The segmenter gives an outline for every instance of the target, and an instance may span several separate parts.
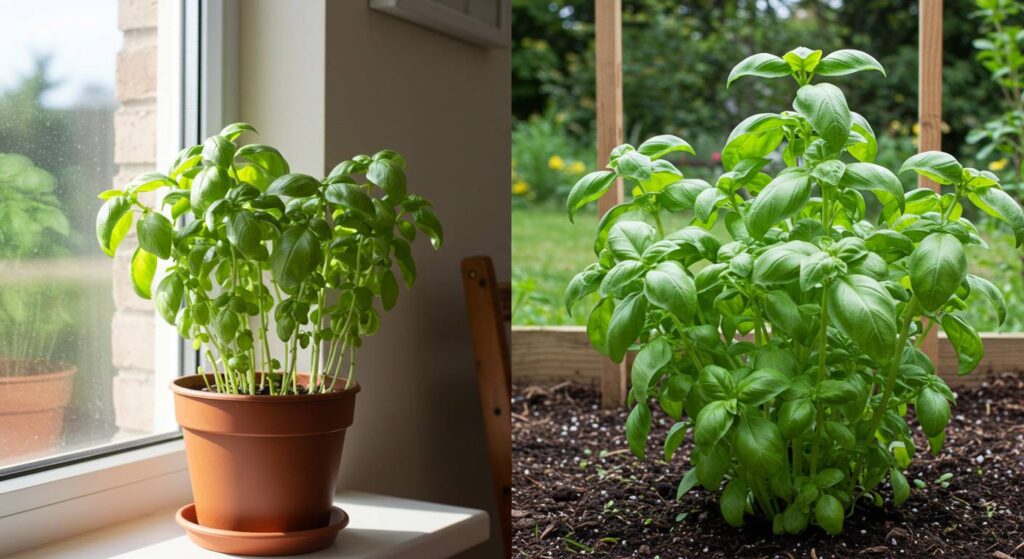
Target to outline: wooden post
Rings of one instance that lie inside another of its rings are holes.
[[[919,114],[918,119],[919,123],[918,152],[941,150],[943,30],[943,0],[921,0],[919,4]],[[921,348],[937,368],[939,363],[938,354],[938,327],[931,329]],[[940,185],[919,175],[919,187],[928,188],[940,192]]]
[[[595,0],[595,63],[596,85],[597,165],[602,167],[611,150],[623,142],[622,51],[621,35],[622,25],[621,0]],[[608,360],[604,367],[601,382],[602,404],[606,409],[625,404],[627,372],[625,364],[618,364]],[[622,181],[618,181],[598,202],[599,215],[602,215],[615,205],[622,203],[624,195]]]

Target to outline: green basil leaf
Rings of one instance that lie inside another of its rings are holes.
[[[311,196],[317,192],[321,187],[321,183],[316,179],[308,175],[294,173],[283,175],[278,178],[271,184],[267,190],[267,194],[274,195],[282,195],[294,198],[303,198]]]
[[[807,119],[815,131],[825,142],[832,154],[838,154],[844,147],[849,137],[852,125],[852,118],[844,95],[841,90],[832,84],[822,83],[805,85],[798,90],[793,106],[795,110]]]
[[[876,164],[859,162],[847,165],[846,170],[839,184],[840,188],[850,188],[871,191],[883,205],[894,204],[903,213],[906,203],[902,184],[896,176],[887,169]]]
[[[370,163],[366,175],[366,179],[370,182],[378,186],[390,197],[400,199],[406,197],[406,177],[401,162],[391,159],[378,159]]]
[[[872,56],[859,50],[844,49],[833,52],[821,59],[815,70],[816,74],[824,76],[840,76],[867,70],[875,70],[881,72],[885,76],[885,71],[881,64]]]
[[[177,183],[170,178],[163,174],[158,172],[147,172],[138,176],[131,181],[124,190],[129,193],[139,193],[152,191],[164,186],[176,187]]]
[[[852,124],[851,130],[859,134],[865,141],[862,143],[851,144],[846,147],[848,153],[860,162],[870,162],[874,161],[878,150],[876,135],[870,125],[864,117],[855,112],[851,111]]]
[[[925,435],[930,438],[938,436],[943,433],[950,419],[950,410],[948,402],[942,394],[935,390],[925,387],[921,391],[916,400],[915,408],[919,422]]]
[[[952,184],[961,181],[963,169],[959,162],[952,155],[939,151],[927,151],[915,155],[906,160],[897,173],[901,175],[907,171],[911,170],[939,184]]]
[[[202,160],[211,165],[215,165],[224,169],[228,169],[232,166],[236,149],[235,143],[220,135],[215,135],[206,139],[203,145],[202,156]]]
[[[958,374],[962,376],[972,372],[980,363],[984,355],[983,343],[978,333],[959,316],[951,314],[944,314],[941,321],[943,329],[956,353],[958,360]]]
[[[162,259],[167,259],[171,256],[172,234],[172,226],[168,218],[157,212],[149,212],[138,221],[137,230],[140,246]]]
[[[739,527],[743,525],[743,517],[745,509],[747,505],[747,498],[749,491],[746,480],[741,477],[735,477],[728,482],[720,498],[720,509],[723,517],[729,525]]]
[[[614,308],[608,330],[608,343],[609,357],[616,362],[621,362],[629,346],[635,342],[643,328],[646,315],[646,300],[638,293],[633,293],[623,300]]]
[[[325,191],[325,198],[330,203],[358,213],[365,217],[373,217],[375,212],[371,198],[364,190],[357,185],[345,182],[336,182],[328,185]]]
[[[723,438],[732,426],[733,416],[727,409],[725,401],[714,401],[705,406],[696,417],[694,435],[695,442],[700,448],[709,449],[715,446],[717,442]]]
[[[318,266],[322,257],[322,251],[314,233],[303,225],[294,225],[283,232],[278,240],[274,242],[273,252],[271,256],[271,269],[274,280],[280,285],[281,289],[288,293],[296,291],[303,281],[307,280],[309,276]]]
[[[660,263],[652,270],[647,273],[644,282],[644,292],[648,300],[654,305],[667,310],[686,322],[690,320],[698,307],[696,289],[694,282],[682,265],[674,261],[666,261]]]
[[[154,299],[154,303],[157,310],[163,319],[169,324],[175,324],[175,320],[178,312],[181,307],[184,291],[183,281],[174,272],[164,277],[158,284]]]
[[[887,363],[893,356],[897,339],[896,306],[892,296],[875,280],[866,276],[855,274],[840,278],[829,285],[829,295],[830,315],[833,324],[866,354],[880,363]]]
[[[637,401],[645,401],[649,395],[650,382],[654,375],[669,363],[672,357],[672,347],[665,337],[657,337],[644,346],[637,354],[631,370],[631,383]]]
[[[731,71],[728,77],[726,87],[728,88],[731,83],[737,79],[744,76],[752,76],[770,78],[775,78],[789,76],[791,72],[789,64],[780,57],[766,53],[758,53],[748,57],[736,65]]]
[[[958,289],[965,279],[967,270],[967,259],[960,242],[953,234],[943,233],[933,233],[924,238],[910,256],[908,262],[908,270],[913,290],[924,309],[930,312],[940,309]]]
[[[436,250],[440,248],[443,243],[443,229],[440,221],[432,210],[426,206],[415,211],[413,214],[417,226],[431,241],[432,247]]]
[[[794,400],[785,401],[780,408],[778,421],[778,425],[781,435],[787,440],[795,438],[806,432],[814,422],[816,410],[812,402],[809,398],[802,398]]]
[[[646,403],[641,402],[634,407],[628,416],[626,422],[626,434],[629,447],[634,456],[644,460],[646,453],[646,445],[651,426],[651,420],[650,411]]]
[[[851,429],[844,424],[834,421],[827,421],[825,424],[825,432],[840,445],[844,450],[851,450],[855,447],[856,443],[855,435]]]
[[[567,312],[571,313],[573,305],[584,297],[597,290],[603,280],[605,273],[599,265],[594,264],[572,278],[565,292],[565,304]]]
[[[233,182],[227,171],[219,166],[210,166],[201,171],[195,178],[191,186],[190,201],[194,216],[199,217],[205,215],[206,209],[216,201],[225,197]]]
[[[393,271],[390,268],[382,271],[380,278],[380,295],[382,306],[385,311],[391,310],[397,302],[399,291],[399,287]]]
[[[622,221],[613,225],[608,235],[608,246],[617,260],[640,260],[647,247],[657,239],[657,231],[651,226],[646,223],[638,221]]]
[[[841,404],[856,400],[859,391],[853,386],[842,380],[826,379],[821,382],[818,386],[817,393],[819,399],[829,404]]]
[[[228,125],[221,130],[220,135],[227,138],[228,140],[233,141],[237,139],[242,133],[246,131],[258,134],[258,131],[250,124],[242,122],[236,122]]]
[[[993,284],[989,280],[971,274],[967,274],[966,278],[972,293],[979,292],[987,298],[996,310],[999,324],[1002,324],[1006,319],[1007,309],[1003,293]]]
[[[708,365],[701,370],[698,379],[698,385],[701,392],[708,400],[724,400],[731,397],[735,387],[735,383],[730,373],[723,368],[716,365]]]
[[[815,507],[815,520],[827,533],[834,536],[841,533],[845,516],[843,507],[839,500],[833,496],[828,494],[824,494],[818,497]]]
[[[608,297],[601,300],[592,310],[588,318],[587,329],[588,339],[592,346],[604,355],[610,355],[608,335],[612,314],[616,306],[613,298]]]
[[[893,490],[893,504],[896,506],[900,506],[908,499],[910,492],[909,485],[906,478],[902,472],[895,468],[891,468],[890,471],[890,479]]]
[[[800,268],[803,261],[810,256],[819,252],[818,247],[803,241],[789,241],[789,242],[773,246],[758,256],[753,265],[752,278],[754,282],[763,285],[785,283],[798,279]]]
[[[722,163],[726,171],[731,171],[741,160],[763,157],[775,150],[781,143],[784,137],[784,126],[793,122],[791,118],[784,117],[778,114],[764,113],[754,115],[740,122],[731,132],[721,153],[722,157]]]
[[[147,300],[151,298],[152,283],[157,266],[157,256],[140,247],[135,250],[130,263],[130,275],[135,293],[140,297]]]
[[[807,172],[801,168],[793,171],[780,174],[767,185],[752,202],[745,216],[746,229],[753,238],[760,239],[772,227],[781,221],[794,215],[802,209],[810,197],[811,187]]]
[[[589,203],[597,200],[603,196],[614,183],[617,177],[612,171],[597,171],[588,174],[581,178],[573,187],[568,195],[566,207],[570,222],[572,222],[577,211]]]
[[[805,47],[797,47],[783,55],[783,59],[787,62],[793,72],[813,72],[817,66],[821,58],[822,54],[821,50],[812,50]]]
[[[675,453],[684,441],[689,425],[689,421],[682,421],[674,424],[667,433],[664,446],[664,457],[666,462],[670,462]],[[691,475],[688,471],[687,476],[691,477],[694,484],[696,483],[696,472]]]
[[[698,179],[684,179],[670,184],[665,187],[657,194],[658,200],[662,206],[668,211],[673,212],[679,212],[693,209],[697,198],[703,191],[714,188],[705,181]]]
[[[786,462],[787,447],[777,426],[765,418],[755,415],[741,416],[736,434],[735,451],[741,463],[750,470],[769,476],[774,475]]]
[[[789,387],[789,377],[778,371],[770,369],[762,369],[749,374],[737,383],[737,398],[743,403],[754,406],[759,406],[774,398]]]
[[[273,180],[290,172],[290,168],[288,163],[276,148],[261,144],[248,144],[238,149],[236,153],[237,157],[245,159],[256,165],[265,171],[269,176]]]
[[[830,278],[835,268],[835,259],[827,253],[820,252],[811,255],[801,262],[800,267],[800,286],[801,290],[806,291],[820,287]]]
[[[986,213],[1009,224],[1014,232],[1017,247],[1024,245],[1024,212],[1014,198],[998,188],[993,187],[977,190],[969,195],[969,199],[980,209]]]
[[[226,229],[228,240],[247,258],[253,258],[259,254],[262,243],[262,227],[260,222],[252,213],[243,210],[236,213],[228,219]]]
[[[681,500],[683,496],[696,486],[699,481],[696,468],[691,468],[683,477],[680,482],[677,489],[676,499],[677,501]]]
[[[133,219],[132,204],[129,199],[122,197],[116,197],[106,201],[98,211],[96,223],[97,240],[101,248],[107,255],[112,256],[129,230]]]
[[[691,145],[682,139],[672,135],[660,135],[651,138],[643,142],[637,149],[638,152],[652,159],[658,159],[669,153],[681,151],[694,155],[696,154]]]

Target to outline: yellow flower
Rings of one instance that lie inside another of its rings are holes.
[[[988,166],[989,171],[1001,171],[1006,168],[1009,162],[1007,158],[1005,158],[991,162]]]
[[[585,167],[583,163],[579,161],[574,161],[568,166],[568,170],[570,173],[577,174],[583,173],[585,171]]]
[[[920,124],[918,123],[914,123],[912,128],[912,132],[914,136],[919,136],[920,132]]]
[[[564,168],[564,160],[557,155],[552,155],[548,161],[548,165],[550,169],[556,170],[560,170]]]
[[[529,184],[524,181],[520,180],[516,181],[512,184],[512,190],[513,194],[518,195],[523,195],[527,194],[530,190]]]

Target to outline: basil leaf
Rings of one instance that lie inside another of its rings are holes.
[[[887,291],[875,280],[866,276],[854,274],[835,280],[829,287],[829,304],[831,321],[840,331],[854,342],[865,353],[879,363],[887,363],[892,357],[895,350],[897,331],[895,302]]]
[[[924,309],[930,312],[940,309],[957,290],[965,279],[967,270],[967,261],[960,241],[953,235],[946,233],[932,233],[923,239],[910,256],[908,262],[908,270],[913,290]]]
[[[745,222],[749,235],[756,239],[760,239],[772,227],[781,221],[794,215],[802,209],[810,197],[811,187],[809,177],[805,169],[797,169],[778,176],[765,186],[751,204],[745,216]]]
[[[849,137],[852,125],[852,118],[844,95],[840,89],[831,84],[825,83],[802,86],[798,91],[793,105],[794,109],[808,120],[813,128],[824,141],[832,153],[837,154],[843,149]]]
[[[748,57],[736,65],[731,71],[728,77],[726,85],[727,89],[735,79],[745,76],[753,76],[771,78],[784,77],[790,75],[791,70],[788,63],[780,57],[766,53],[758,53]]]
[[[881,72],[885,76],[885,71],[881,64],[872,56],[859,50],[844,49],[833,52],[821,59],[815,70],[816,74],[824,76],[840,76],[867,70],[875,70]]]
[[[952,184],[961,181],[963,169],[953,156],[940,151],[927,151],[915,155],[907,159],[901,167],[898,174],[902,175],[907,171],[911,170],[939,184]]]

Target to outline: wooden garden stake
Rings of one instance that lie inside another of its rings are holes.
[[[622,23],[621,0],[595,0],[596,111],[597,131],[597,160],[599,164],[606,159],[613,148],[623,143],[622,49],[621,35]],[[603,368],[601,380],[602,405],[607,409],[625,404],[627,373],[625,362],[619,364],[607,359]],[[599,216],[603,214],[616,205],[622,203],[624,195],[622,181],[618,180],[598,202]]]

